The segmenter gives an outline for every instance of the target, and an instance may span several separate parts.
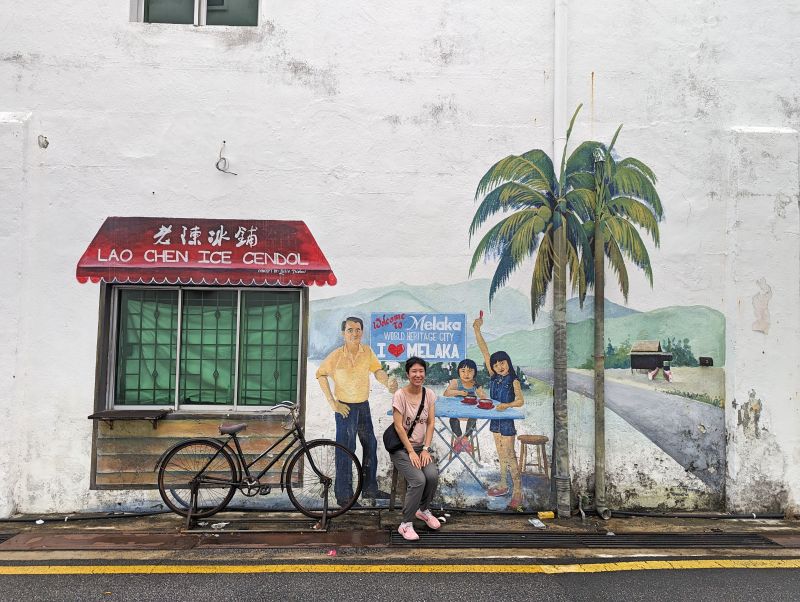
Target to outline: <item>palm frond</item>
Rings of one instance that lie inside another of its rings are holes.
[[[624,124],[620,124],[614,134],[612,138],[612,140],[608,148],[608,152],[610,155],[610,153],[613,148],[615,144],[619,134]]]
[[[585,141],[578,146],[572,153],[567,163],[566,171],[570,174],[577,173],[594,173],[594,149],[599,148],[606,152],[605,144],[595,141]],[[591,187],[594,187],[594,183],[592,180]]]
[[[610,213],[617,216],[624,216],[631,222],[645,229],[651,237],[657,247],[660,245],[660,239],[658,223],[650,207],[638,200],[630,197],[613,197],[608,202],[607,206]]]
[[[538,245],[538,240],[548,224],[539,214],[541,210],[528,210],[524,220],[521,220],[515,230],[509,233],[510,237],[510,242],[509,251],[516,260],[521,261],[528,256],[535,252]]]
[[[567,184],[567,189],[589,189],[594,190],[595,186],[595,177],[593,172],[589,171],[578,171],[570,172],[568,171],[566,180]]]
[[[567,214],[566,220],[567,226],[567,237],[568,243],[574,247],[579,252],[581,256],[591,256],[592,250],[583,223],[573,214]]]
[[[542,194],[526,185],[515,182],[506,182],[489,192],[479,206],[470,225],[469,234],[471,238],[485,221],[497,212],[518,209],[525,207],[533,207],[548,203],[548,199]]]
[[[490,284],[489,299],[490,306],[496,293],[507,281],[510,276],[518,266],[520,262],[514,258],[506,248],[499,256],[497,267]]]
[[[630,196],[638,199],[649,205],[658,220],[662,219],[663,211],[659,196],[651,180],[642,172],[630,165],[624,166],[619,166],[613,171],[611,196]]]
[[[635,227],[629,222],[618,217],[609,216],[604,222],[606,233],[606,241],[613,239],[619,246],[621,253],[626,256],[638,267],[643,270],[649,281],[651,286],[653,285],[653,275],[648,253],[645,245]]]
[[[475,197],[477,199],[483,196],[501,183],[510,182],[524,183],[534,189],[542,191],[550,190],[550,184],[551,178],[541,170],[540,166],[522,157],[514,155],[509,155],[491,167],[482,178],[476,190]]]
[[[581,263],[588,287],[593,287],[595,278],[594,277],[594,263],[593,259],[594,239],[594,223],[590,221],[582,223],[582,227],[586,241],[586,246],[588,247],[588,251],[583,252],[581,256]]]
[[[483,258],[488,261],[496,257],[508,242],[504,240],[500,237],[499,232],[503,225],[501,221],[487,231],[477,245],[472,258],[469,270],[469,275],[472,275],[479,260]]]
[[[581,259],[576,249],[572,244],[567,244],[567,256],[572,291],[578,293],[580,307],[583,307],[587,287],[585,274],[581,266]]]
[[[596,204],[596,195],[595,190],[591,189],[580,188],[571,190],[566,194],[567,206],[568,212],[573,212],[582,219],[589,219]]]
[[[559,189],[563,191],[565,184],[565,177],[566,155],[573,127],[578,114],[582,107],[582,103],[577,106],[577,107],[571,119],[566,133],[564,146],[562,154],[558,179],[559,185]]]
[[[616,242],[612,239],[606,241],[605,248],[605,252],[611,266],[617,277],[621,292],[626,303],[628,302],[629,282],[627,270],[623,256]]]
[[[539,167],[537,174],[548,179],[549,184],[548,189],[553,193],[556,191],[557,183],[552,160],[546,152],[540,149],[534,149],[523,154],[522,158]]]
[[[531,279],[531,313],[532,321],[534,324],[540,308],[544,305],[548,288],[553,276],[553,267],[552,228],[549,228],[547,233],[543,236],[537,253],[534,267]]]
[[[653,171],[645,164],[639,160],[631,157],[622,159],[617,163],[618,167],[632,167],[642,172],[653,184],[657,183],[657,179]]]

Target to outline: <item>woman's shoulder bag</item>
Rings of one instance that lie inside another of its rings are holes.
[[[383,433],[383,441],[385,449],[391,454],[405,448],[396,430],[393,421]],[[422,392],[422,397],[416,416],[412,422],[410,427],[406,433],[409,438],[424,407],[426,395],[426,390],[423,385]]]

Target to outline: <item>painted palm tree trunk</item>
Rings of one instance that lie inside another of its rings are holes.
[[[554,230],[554,266],[553,291],[554,307],[553,311],[554,363],[554,436],[553,449],[555,466],[554,479],[557,511],[559,518],[569,518],[571,509],[571,495],[568,444],[567,360],[566,298],[567,250],[566,223]]]
[[[560,168],[557,174],[549,156],[542,149],[533,149],[521,155],[509,155],[492,166],[481,179],[475,194],[476,200],[482,199],[470,227],[471,237],[495,214],[500,212],[508,214],[487,231],[475,249],[469,271],[471,275],[480,259],[497,263],[489,292],[489,302],[517,268],[529,257],[535,257],[531,280],[531,317],[533,324],[545,302],[548,290],[552,283],[554,306],[553,318],[554,344],[554,393],[553,480],[556,507],[560,516],[569,516],[571,508],[571,489],[568,428],[566,299],[569,267],[572,289],[577,293],[582,304],[586,294],[587,280],[581,259],[591,255],[591,246],[584,230],[584,221],[590,214],[594,191],[592,168],[592,150],[600,144],[583,142],[567,160],[566,152],[574,123],[580,109],[580,104],[573,115],[566,133]]]
[[[646,165],[631,157],[616,162],[611,153],[622,126],[617,130],[608,149],[599,144],[593,151],[594,169],[594,193],[588,217],[592,223],[592,262],[588,278],[594,289],[594,389],[595,411],[595,509],[603,519],[610,518],[610,512],[606,505],[605,436],[605,336],[604,332],[605,282],[605,263],[607,258],[617,275],[620,287],[626,302],[628,297],[628,277],[625,262],[626,257],[643,270],[652,285],[652,271],[648,253],[636,227],[641,227],[659,244],[658,222],[664,214],[655,187],[656,176]]]
[[[605,488],[605,402],[604,375],[605,371],[604,320],[604,263],[605,259],[604,244],[604,238],[601,226],[601,220],[596,220],[594,226],[594,272],[595,276],[594,287],[594,397],[595,405],[594,409],[595,435],[595,508],[601,516],[606,512]]]

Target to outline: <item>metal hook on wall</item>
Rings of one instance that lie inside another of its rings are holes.
[[[219,153],[219,157],[216,163],[216,169],[224,173],[234,175],[238,175],[238,174],[229,170],[229,161],[223,154],[225,150],[226,141],[223,140]]]

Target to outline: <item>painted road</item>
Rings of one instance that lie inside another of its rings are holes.
[[[696,476],[716,492],[721,490],[724,478],[725,436],[724,409],[676,395],[672,395],[612,381],[605,379],[605,396],[606,406],[647,437],[688,471]],[[589,398],[593,398],[593,377],[568,371],[568,389]],[[523,372],[543,381],[553,385],[553,369],[525,368]]]
[[[541,599],[549,602],[623,600],[706,600],[719,599],[734,602],[741,600],[778,602],[796,600],[800,585],[800,560],[732,560],[714,561],[650,561],[619,563],[556,565],[466,565],[468,572],[458,565],[407,564],[403,565],[279,565],[273,564],[240,566],[208,565],[57,566],[0,567],[0,586],[7,596],[12,591],[14,600],[211,600],[331,600],[344,601],[403,600],[520,600]],[[11,569],[28,569],[28,574],[9,574]],[[704,568],[710,563],[718,563],[716,568]]]

